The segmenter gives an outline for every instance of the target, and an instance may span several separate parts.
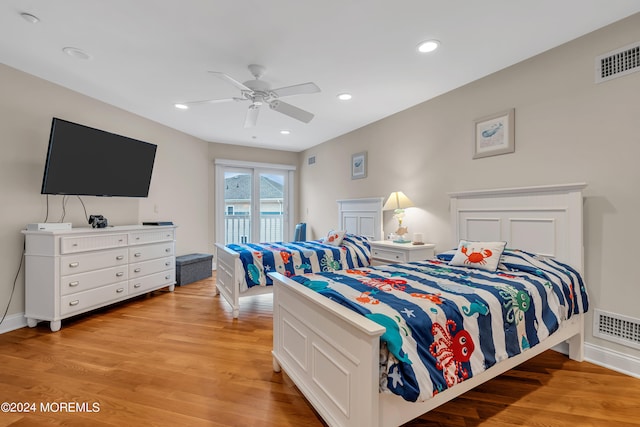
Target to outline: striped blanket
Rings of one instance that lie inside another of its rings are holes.
[[[466,267],[455,267],[448,264],[453,254],[445,253],[432,260],[409,263],[303,275],[291,278],[386,327],[386,331],[381,338],[381,390],[398,394],[408,401],[422,401],[475,375],[503,360],[521,353],[536,345],[556,331],[561,323],[575,314],[587,312],[588,300],[582,277],[571,266],[516,250],[505,250],[498,271],[492,272]]]
[[[344,269],[350,269],[369,266],[371,257],[369,241],[366,237],[352,234],[345,234],[341,246],[335,246],[323,243],[322,240],[289,242],[234,244],[227,245],[227,247],[240,254],[240,259],[244,268],[245,279],[248,287],[272,285],[272,280],[266,275],[271,272],[277,272],[289,277],[301,274],[315,272],[327,272]]]

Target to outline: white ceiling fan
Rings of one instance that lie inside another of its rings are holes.
[[[248,109],[245,120],[244,127],[248,128],[255,127],[257,120],[259,111],[263,104],[267,104],[271,109],[308,124],[313,119],[314,114],[279,100],[283,97],[301,94],[307,94],[320,92],[320,88],[314,82],[309,82],[275,89],[271,89],[269,83],[259,79],[267,71],[263,66],[252,64],[248,66],[249,70],[255,79],[246,81],[241,83],[223,72],[208,71],[213,75],[233,85],[241,91],[241,97],[185,102],[181,104],[188,105],[218,103],[232,101],[252,101]]]

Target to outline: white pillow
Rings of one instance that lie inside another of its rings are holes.
[[[342,231],[330,230],[327,235],[323,240],[323,243],[335,246],[340,246],[346,233],[346,231]]]
[[[495,272],[498,266],[502,254],[507,242],[484,242],[460,240],[458,248],[454,256],[448,265],[470,267]]]

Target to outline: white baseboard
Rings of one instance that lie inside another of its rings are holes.
[[[595,344],[585,343],[585,360],[603,367],[631,376],[640,379],[640,358],[596,345]]]
[[[19,313],[12,315],[8,315],[0,325],[0,334],[1,334],[27,326],[26,317],[25,319],[24,313]]]

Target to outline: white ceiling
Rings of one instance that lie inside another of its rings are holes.
[[[640,0],[629,0],[293,0],[2,0],[0,7],[0,59],[5,64],[207,141],[298,151],[303,150],[410,107],[640,11]],[[176,102],[239,96],[237,88],[207,72],[220,71],[242,82],[251,78],[247,65],[260,64],[268,69],[263,78],[274,88],[312,81],[320,87],[320,93],[287,97],[284,101],[316,114],[308,125],[263,107],[256,128],[243,129],[248,101],[200,105],[184,111],[173,108]],[[442,47],[434,53],[418,55],[416,45],[425,39],[438,39]],[[86,61],[63,54],[63,47],[78,47],[92,57]],[[31,24],[19,15],[24,11],[39,17],[39,23]],[[350,102],[339,102],[335,96],[344,91],[354,94]],[[291,135],[280,135],[280,129],[291,129]]]

